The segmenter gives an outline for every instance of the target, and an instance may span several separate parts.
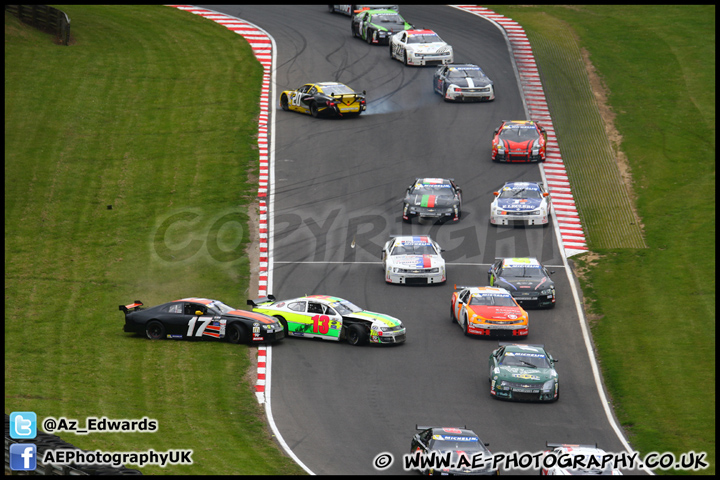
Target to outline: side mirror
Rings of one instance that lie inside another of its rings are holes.
[[[364,89],[363,91],[363,95],[366,95],[366,91]]]
[[[200,316],[204,315],[205,314],[201,311],[197,310],[195,313],[195,315]]]
[[[493,192],[494,197],[495,196],[499,196],[499,192]]]
[[[543,197],[548,197],[549,195],[549,193],[547,192],[543,192]]]
[[[496,129],[495,128],[494,133],[496,136],[497,134],[499,130],[500,129]]]

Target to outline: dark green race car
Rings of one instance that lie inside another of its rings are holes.
[[[497,398],[522,401],[557,401],[559,397],[559,380],[554,365],[558,360],[553,358],[545,349],[544,345],[534,344],[517,344],[506,342],[499,342],[499,348],[493,351],[489,358],[489,380],[491,385],[490,390],[491,395]]]
[[[351,29],[354,37],[359,37],[364,40],[369,44],[388,45],[390,37],[396,33],[414,28],[411,24],[407,23],[399,13],[393,10],[376,10],[364,9],[353,15],[351,22]]]

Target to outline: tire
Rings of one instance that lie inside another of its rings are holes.
[[[245,343],[249,342],[249,338],[247,328],[243,325],[238,322],[235,322],[228,325],[227,330],[226,339],[229,343],[236,344]]]
[[[281,107],[283,111],[289,111],[288,100],[288,99],[286,95],[282,95],[280,102],[281,103]]]
[[[456,322],[457,324],[457,319],[455,318],[454,313],[453,306],[451,305],[450,311],[450,315],[451,323],[455,324]]]
[[[319,114],[317,105],[314,101],[310,106],[310,110],[311,114],[314,118],[318,118]]]
[[[166,330],[162,323],[156,320],[151,320],[146,326],[146,337],[152,340],[158,340],[166,338]]]
[[[367,44],[371,45],[372,43],[371,38],[372,40],[372,32],[368,29],[366,32],[366,39],[365,39]]]
[[[464,335],[469,337],[470,335],[468,331],[468,323],[469,323],[468,319],[466,315],[464,315],[465,319],[465,321],[463,327],[463,331]]]
[[[276,316],[273,318],[276,318],[283,327],[285,337],[288,337],[289,333],[289,330],[287,321],[281,316]]]
[[[356,32],[355,23],[353,22],[351,22],[351,31],[352,35],[354,38],[359,36],[357,30]]]
[[[394,59],[393,53],[392,42],[390,39],[389,48],[389,54],[391,59]]]
[[[403,54],[403,62],[405,66],[409,66],[408,65],[407,51],[404,51]]]
[[[346,334],[346,339],[348,343],[352,345],[357,346],[365,345],[368,341],[368,333],[364,326],[357,324],[352,324],[347,327]]]

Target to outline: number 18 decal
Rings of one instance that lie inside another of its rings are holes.
[[[313,333],[327,334],[329,332],[329,328],[330,318],[326,315],[316,315],[312,317],[313,323]]]

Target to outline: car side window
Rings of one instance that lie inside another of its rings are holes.
[[[313,86],[309,91],[308,93],[312,95],[316,94],[317,92],[317,88]]]
[[[184,309],[184,313],[187,315],[195,315],[196,310],[197,311],[201,311],[204,315],[207,309],[203,306],[198,304],[186,303]]]
[[[330,316],[334,316],[338,315],[333,308],[330,307],[326,305],[324,305],[324,311],[323,313]]]
[[[308,302],[308,307],[307,312],[310,313],[315,313],[320,314],[324,313],[323,310],[323,305],[319,303],[313,302]]]
[[[430,438],[431,438],[432,430],[426,430],[425,432],[421,433],[420,438],[426,446],[427,445],[428,445]]]
[[[462,303],[467,303],[468,298],[469,290],[465,290],[467,291],[462,292],[459,297],[460,301],[464,302]]]
[[[176,303],[172,304],[164,310],[168,313],[182,313],[182,309],[183,305],[182,303]]]
[[[287,308],[293,311],[298,312],[305,312],[305,304],[304,300],[299,302],[293,302],[288,304]]]

